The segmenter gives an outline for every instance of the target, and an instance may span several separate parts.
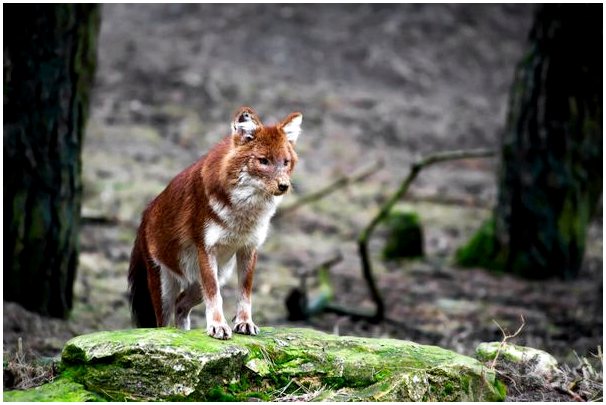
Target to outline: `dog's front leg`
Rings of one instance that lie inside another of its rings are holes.
[[[251,300],[253,279],[257,256],[256,249],[244,248],[237,252],[237,266],[239,293],[238,297],[236,317],[234,327],[234,332],[242,334],[256,335],[259,333],[259,329],[254,323],[252,319]]]
[[[219,339],[229,339],[231,336],[231,330],[226,321],[223,312],[222,299],[219,288],[217,259],[215,254],[201,247],[198,251],[198,260],[200,268],[202,297],[203,296],[206,308],[207,333],[212,337]]]

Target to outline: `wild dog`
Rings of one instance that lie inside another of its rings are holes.
[[[242,107],[236,113],[231,124],[232,133],[224,138],[204,156],[176,176],[169,184],[144,210],[132,252],[128,276],[130,305],[134,323],[139,327],[160,327],[172,325],[182,329],[190,330],[190,310],[204,300],[208,335],[220,339],[230,339],[232,332],[225,319],[220,288],[236,267],[239,292],[233,332],[254,335],[260,331],[252,320],[251,295],[258,249],[266,238],[271,218],[284,195],[290,189],[290,178],[298,159],[294,147],[301,131],[302,113],[293,112],[277,125],[265,126],[252,108]]]

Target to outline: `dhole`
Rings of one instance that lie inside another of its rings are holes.
[[[278,204],[290,186],[290,177],[297,160],[294,145],[301,131],[302,113],[292,113],[276,126],[264,126],[252,108],[242,107],[235,114],[232,124],[232,134],[224,138],[203,157],[176,176],[165,189],[148,206],[144,212],[132,252],[128,276],[130,302],[134,322],[139,327],[158,327],[170,325],[173,318],[175,326],[188,330],[190,326],[189,314],[192,308],[204,301],[206,306],[207,333],[214,338],[230,339],[232,331],[225,320],[219,286],[228,278],[233,269],[237,269],[239,292],[233,332],[254,335],[260,331],[251,318],[251,291],[258,249],[266,238],[270,220]]]

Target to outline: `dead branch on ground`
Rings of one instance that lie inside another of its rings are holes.
[[[437,163],[448,161],[473,158],[480,158],[491,157],[495,155],[494,150],[479,149],[474,150],[462,150],[442,152],[429,155],[423,158],[412,165],[409,173],[395,193],[382,205],[379,211],[361,232],[358,237],[358,245],[363,274],[368,286],[373,300],[376,306],[376,311],[371,320],[378,322],[384,319],[385,315],[385,306],[381,295],[376,285],[368,252],[368,242],[377,225],[387,217],[394,206],[406,193],[414,180],[422,169]]]
[[[361,310],[347,308],[331,302],[332,294],[332,288],[328,283],[327,273],[324,274],[324,282],[330,290],[329,294],[324,293],[321,305],[313,307],[313,314],[322,311],[349,316],[355,319],[364,319],[374,322],[385,320],[385,308],[383,299],[376,285],[368,252],[368,242],[377,225],[387,217],[393,207],[406,193],[414,180],[422,169],[437,163],[463,159],[491,157],[495,155],[494,150],[480,149],[441,152],[429,155],[412,164],[409,174],[405,177],[397,191],[380,207],[379,211],[361,232],[358,237],[358,245],[362,268],[363,276],[369,288],[371,296],[376,308],[374,313]],[[344,176],[327,186],[316,192],[303,197],[294,203],[281,210],[280,215],[298,208],[303,205],[320,199],[339,188],[364,179],[378,170],[383,166],[382,160],[371,167],[351,176]],[[302,290],[295,289],[287,302],[287,306],[294,305],[296,300],[298,306],[304,305],[308,308],[305,287],[302,283]],[[326,273],[331,266],[323,266]],[[309,314],[306,308],[305,314]]]

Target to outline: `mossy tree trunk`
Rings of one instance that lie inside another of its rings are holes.
[[[539,279],[557,275],[566,278],[577,276],[584,253],[588,224],[599,203],[602,190],[602,6],[595,4],[577,5],[543,5],[539,7],[530,35],[529,49],[518,67],[510,96],[509,114],[502,144],[498,199],[493,218],[467,246],[459,251],[459,261],[463,264],[488,266],[528,278]]]
[[[27,308],[49,316],[66,317],[72,305],[72,289],[77,265],[79,220],[81,201],[81,146],[96,62],[96,43],[100,20],[99,5],[60,4],[52,5],[7,4],[4,8],[4,258],[4,300],[19,302]]]

